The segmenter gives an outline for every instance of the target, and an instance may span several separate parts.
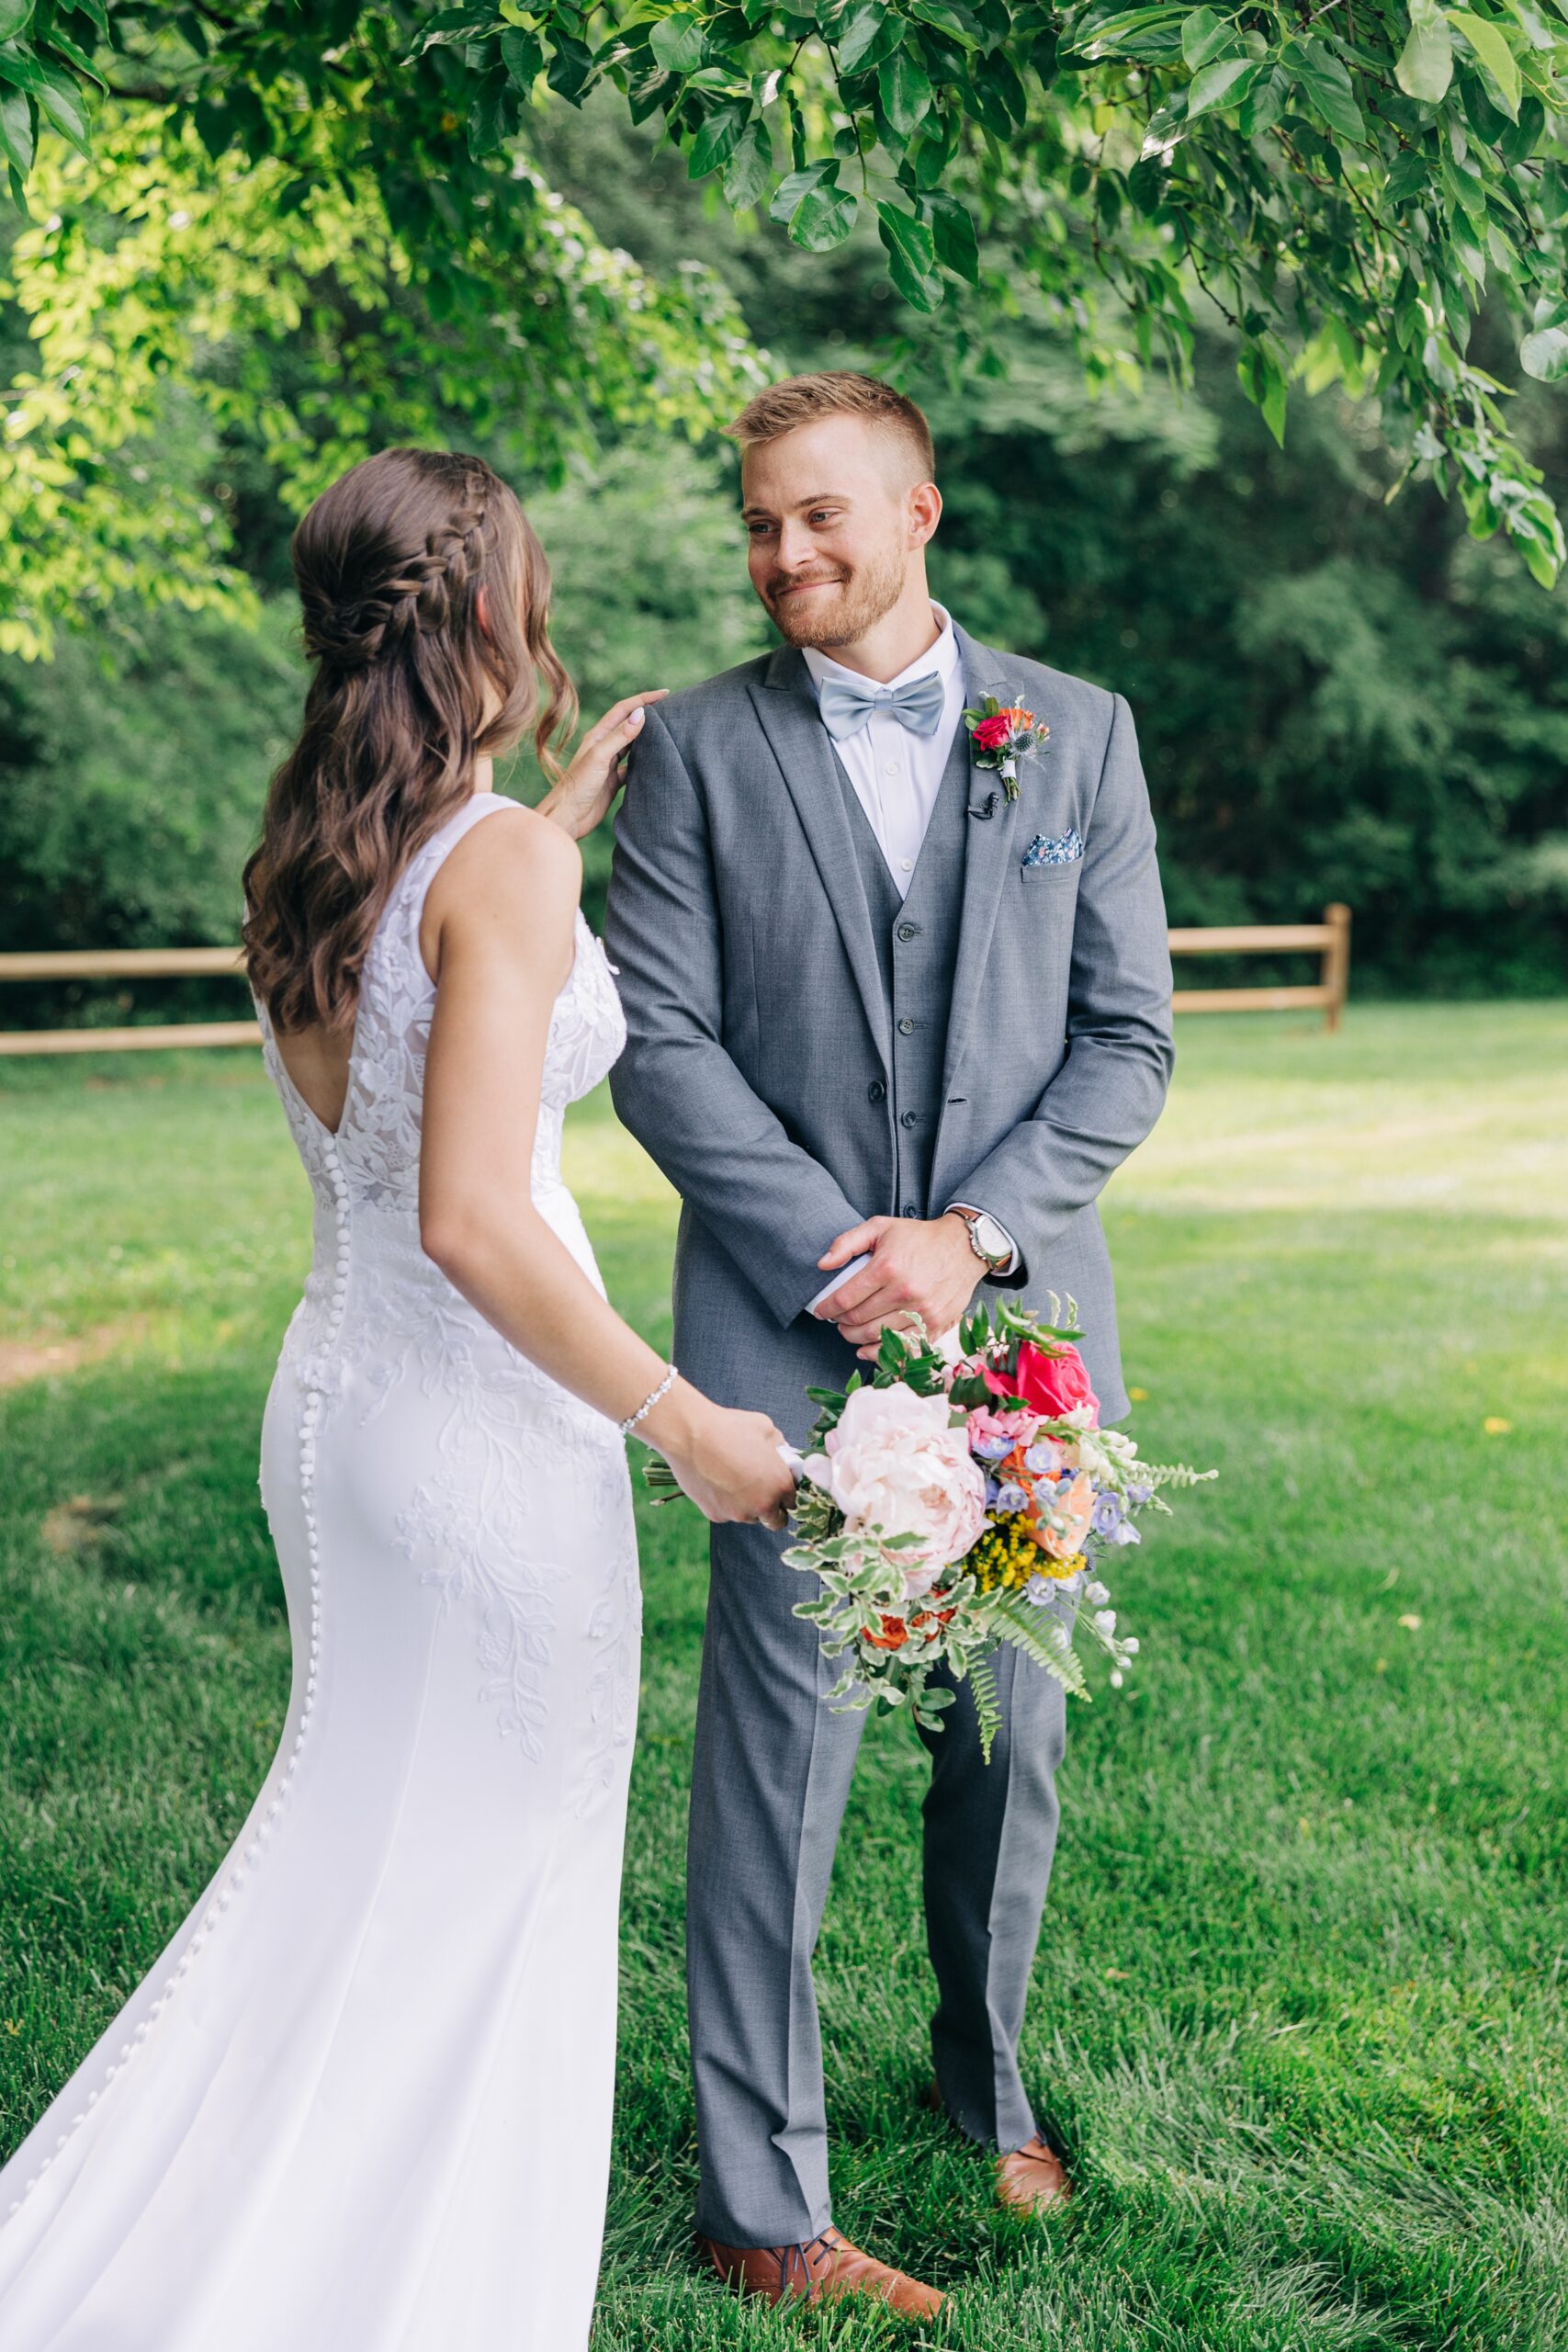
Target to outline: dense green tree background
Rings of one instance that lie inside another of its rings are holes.
[[[1120,688],[1134,703],[1155,800],[1173,921],[1296,920],[1341,897],[1355,908],[1357,987],[1405,993],[1547,992],[1568,978],[1568,605],[1531,582],[1503,539],[1467,539],[1461,513],[1419,481],[1384,503],[1400,472],[1374,417],[1334,385],[1293,403],[1286,448],[1278,449],[1236,382],[1235,344],[1223,327],[1198,335],[1195,390],[1183,395],[1155,376],[1089,393],[1071,340],[1021,299],[985,365],[954,369],[950,342],[909,340],[874,232],[862,228],[831,255],[805,256],[767,224],[747,233],[688,182],[681,158],[593,104],[546,118],[536,145],[550,183],[660,283],[696,258],[728,288],[772,367],[894,363],[932,413],[947,508],[933,565],[936,586],[975,634]],[[230,565],[254,594],[254,616],[153,608],[128,594],[62,636],[52,664],[0,659],[0,934],[6,945],[165,944],[234,936],[239,864],[299,702],[286,548],[293,518],[257,387],[316,379],[348,294],[323,278],[310,318],[231,339],[221,368],[254,394],[225,408],[171,384],[160,419],[159,466],[223,517]],[[538,417],[476,411],[470,397],[434,421],[506,468],[528,498],[557,571],[557,633],[592,709],[633,686],[683,684],[760,649],[768,631],[747,585],[726,445],[632,418],[601,423],[596,455],[563,443],[542,471]],[[1568,481],[1568,432],[1561,393],[1527,383],[1515,402],[1515,426],[1553,488]],[[14,990],[0,1018],[126,1018],[125,992]],[[407,429],[381,385],[344,384],[372,439]],[[24,363],[23,321],[0,310],[0,365]],[[418,288],[400,295],[404,347],[419,343]],[[597,912],[609,845],[590,854],[590,912]],[[195,998],[141,989],[132,1014]],[[1488,360],[1509,372],[1502,323]]]

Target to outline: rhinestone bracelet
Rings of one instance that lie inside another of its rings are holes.
[[[620,1432],[624,1437],[635,1433],[637,1427],[671,1389],[680,1375],[672,1361],[660,1382],[630,1417],[620,1424]]]

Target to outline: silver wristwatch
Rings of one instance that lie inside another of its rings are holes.
[[[995,1273],[1008,1262],[1013,1254],[1013,1246],[1004,1229],[987,1213],[955,1205],[953,1212],[963,1218],[967,1227],[971,1249],[990,1272]]]

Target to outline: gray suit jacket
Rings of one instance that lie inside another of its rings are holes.
[[[898,1140],[887,1091],[891,1022],[839,774],[804,661],[784,647],[649,709],[618,826],[605,936],[628,1018],[628,1045],[611,1080],[618,1114],[682,1195],[675,1283],[677,1361],[711,1395],[769,1410],[796,1438],[810,1423],[801,1383],[843,1377],[854,1360],[829,1326],[797,1319],[826,1280],[817,1261],[839,1233],[869,1215],[897,1212]],[[1049,745],[1020,763],[1021,798],[969,823],[962,868],[952,878],[962,902],[937,1129],[921,1214],[936,1215],[954,1198],[990,1211],[1016,1239],[1022,1263],[1004,1287],[1043,1306],[1049,1289],[1077,1296],[1105,1418],[1125,1411],[1109,1262],[1094,1203],[1108,1177],[1158,1117],[1171,1069],[1170,970],[1152,820],[1130,713],[1122,698],[1030,661],[998,655],[959,634],[968,700],[1021,698],[1051,729]],[[1077,830],[1085,854],[1066,864],[1022,864],[1032,838]],[[981,804],[998,786],[995,773],[976,770],[971,798]]]

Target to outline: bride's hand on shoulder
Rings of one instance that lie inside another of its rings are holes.
[[[665,1454],[683,1492],[713,1522],[758,1521],[776,1530],[782,1529],[795,1491],[795,1478],[782,1458],[783,1434],[765,1413],[721,1407],[682,1381],[670,1398],[653,1410],[640,1431]]]
[[[642,729],[646,707],[663,699],[668,690],[658,688],[621,699],[586,733],[560,780],[538,805],[539,811],[580,841],[604,821],[625,778],[626,755]]]

